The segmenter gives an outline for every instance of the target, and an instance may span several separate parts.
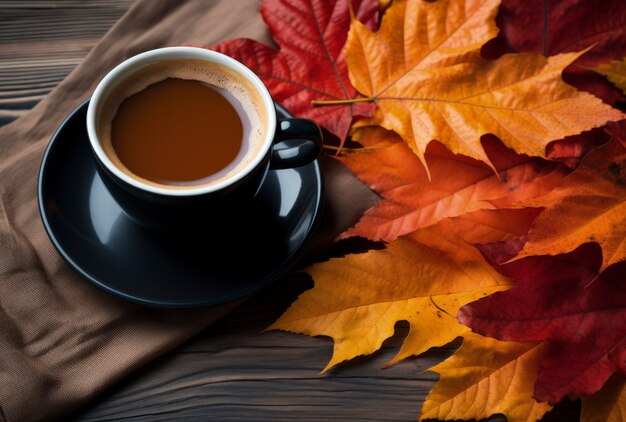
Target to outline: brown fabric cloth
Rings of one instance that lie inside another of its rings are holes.
[[[180,44],[208,45],[227,39],[244,36],[267,43],[271,42],[259,14],[257,1],[205,0],[173,1],[139,0],[100,42],[77,69],[31,111],[15,122],[0,129],[0,420],[12,422],[56,419],[70,412],[130,372],[197,333],[237,305],[229,304],[212,309],[179,311],[150,309],[126,302],[103,292],[82,279],[65,264],[47,238],[39,216],[36,200],[36,179],[43,152],[53,132],[67,114],[91,94],[97,83],[114,65],[131,56],[149,49]],[[326,178],[328,215],[316,242],[319,247],[355,221],[363,210],[375,201],[375,196],[336,162],[326,161],[323,166]]]

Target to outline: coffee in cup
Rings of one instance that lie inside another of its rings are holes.
[[[195,59],[173,59],[151,64],[124,80],[107,98],[97,125],[98,137],[107,157],[124,173],[144,183],[174,189],[182,189],[211,184],[236,172],[260,152],[260,146],[267,130],[262,100],[248,81],[223,65]]]
[[[168,47],[142,53],[126,60],[110,71],[96,87],[87,111],[87,132],[99,176],[113,198],[130,218],[146,228],[162,231],[196,231],[201,228],[208,230],[236,210],[244,210],[260,189],[270,169],[285,169],[305,165],[316,159],[321,149],[321,134],[318,125],[307,119],[277,119],[274,102],[260,79],[249,69],[232,58],[203,48],[185,47]]]

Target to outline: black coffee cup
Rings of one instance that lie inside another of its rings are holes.
[[[109,191],[129,217],[139,224],[153,230],[169,231],[192,230],[208,224],[216,224],[235,210],[239,213],[257,194],[270,168],[280,169],[297,167],[309,163],[317,158],[321,150],[321,131],[314,122],[304,119],[277,119],[273,100],[261,80],[247,67],[225,55],[205,49],[190,47],[170,47],[144,52],[121,63],[107,74],[98,85],[90,101],[87,114],[87,127],[91,148],[98,164],[98,172]],[[200,185],[182,187],[149,183],[131,172],[106,152],[102,142],[101,121],[105,113],[111,113],[108,98],[122,83],[159,62],[195,60],[207,61],[216,69],[224,68],[230,74],[235,73],[253,93],[259,104],[263,136],[258,138],[231,172],[220,178]]]

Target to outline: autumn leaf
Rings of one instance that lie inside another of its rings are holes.
[[[577,168],[585,155],[594,149],[606,143],[610,140],[610,136],[605,127],[596,128],[578,135],[571,136],[549,143],[546,148],[546,159],[560,162],[572,169]],[[613,123],[611,121],[607,126]]]
[[[593,45],[589,51],[580,57],[564,70],[563,77],[566,82],[580,89],[591,93],[601,98],[610,104],[615,104],[626,99],[605,80],[590,70],[600,65],[626,56],[626,8],[623,0],[552,0],[548,1],[502,0],[497,19],[500,32],[497,38],[491,41],[482,50],[489,57],[494,57],[506,52],[530,52],[550,56],[562,53],[581,51]]]
[[[561,53],[580,51],[590,46],[594,46],[563,70],[563,80],[581,90],[589,92],[610,104],[619,106],[626,98],[605,79],[590,70],[613,59],[626,56],[626,8],[623,0],[551,0],[547,2],[537,2],[521,0],[503,0],[498,12],[497,21],[500,32],[497,37],[486,44],[482,49],[483,55],[494,58],[506,52],[531,52],[549,56]],[[586,132],[563,141],[559,140],[548,145],[545,155],[550,159],[556,159],[575,169],[582,157],[592,149],[609,140],[603,132],[599,130],[591,133]]]
[[[600,391],[591,396],[583,396],[580,422],[623,422],[626,418],[626,400],[625,379],[617,375],[613,375]]]
[[[422,408],[420,418],[434,418],[443,420],[466,419],[482,419],[498,413],[505,415],[508,422],[533,422],[540,419],[552,407],[546,403],[538,403],[532,397],[537,368],[544,347],[543,343],[528,343],[504,342],[467,333],[461,346],[451,358],[429,369],[440,374],[440,379],[431,390]]]
[[[625,94],[626,94],[626,57],[620,61],[612,61],[609,63],[601,65],[594,69],[598,73],[605,76]],[[626,36],[626,29],[624,32],[624,36]]]
[[[534,215],[532,210],[492,210],[476,212],[457,218],[443,220],[437,224],[399,239],[387,245],[385,249],[350,255],[314,265],[307,270],[315,282],[314,288],[302,294],[271,328],[316,336],[321,334],[335,339],[333,356],[325,369],[345,360],[377,351],[385,339],[393,335],[395,322],[402,320],[408,321],[411,330],[392,363],[411,355],[417,355],[432,347],[446,344],[469,330],[455,319],[459,306],[508,287],[508,281],[494,270],[471,244],[516,239],[525,234]]]
[[[390,241],[421,228],[434,224],[447,217],[453,217],[482,209],[504,208],[526,199],[544,195],[557,185],[567,172],[550,162],[514,153],[495,139],[487,139],[484,144],[490,159],[497,172],[482,162],[460,155],[455,155],[436,142],[431,143],[426,150],[425,159],[429,167],[431,180],[419,160],[403,142],[394,141],[391,133],[385,147],[348,155],[340,160],[361,180],[367,184],[382,197],[382,201],[367,211],[356,225],[342,234],[341,238],[359,236],[374,240]],[[371,147],[374,142],[371,138],[384,139],[380,129],[369,129],[365,134],[371,133],[368,139],[360,139]]]
[[[280,50],[276,50],[250,39],[237,39],[224,42],[210,48],[235,58],[254,71],[264,82],[275,100],[283,105],[294,115],[312,119],[335,135],[343,142],[354,116],[365,116],[371,114],[372,104],[362,103],[338,105],[321,108],[311,106],[311,100],[331,100],[352,99],[358,97],[348,78],[344,50],[350,23],[350,4],[357,18],[373,30],[378,23],[378,2],[374,0],[339,0],[331,2],[322,0],[264,0],[261,5],[261,14]]]
[[[480,334],[508,341],[546,341],[546,350],[539,364],[534,396],[539,401],[559,402],[566,395],[578,396],[592,394],[599,390],[614,372],[626,373],[626,263],[613,265],[600,274],[601,252],[597,244],[588,243],[567,254],[555,256],[536,256],[501,266],[500,270],[516,283],[508,292],[499,292],[463,307],[458,312],[459,320]]]
[[[347,43],[346,59],[352,83],[360,93],[374,101],[378,108],[368,123],[382,126],[399,134],[426,166],[425,151],[430,140],[439,140],[453,152],[489,162],[480,142],[481,136],[492,133],[517,152],[535,156],[545,156],[545,146],[551,141],[623,118],[622,113],[610,107],[588,93],[580,92],[561,81],[561,71],[585,52],[556,55],[548,58],[533,54],[507,54],[493,61],[480,58],[479,47],[498,33],[494,19],[499,2],[495,0],[441,0],[434,2],[409,0],[395,2],[385,13],[379,31],[373,32],[357,20],[353,21]]]
[[[587,155],[578,170],[562,180],[561,184],[546,196],[523,202],[528,206],[545,206],[546,208],[533,223],[528,235],[528,240],[518,258],[534,255],[554,255],[570,251],[585,242],[598,242],[602,248],[603,256],[602,269],[612,264],[626,259],[626,147],[619,142],[612,141]]]
[[[386,10],[390,5],[391,4],[391,0],[379,0],[379,9],[382,11]]]
[[[606,132],[611,136],[611,140],[619,143],[626,148],[626,120],[622,120],[622,121],[614,123],[607,124]]]

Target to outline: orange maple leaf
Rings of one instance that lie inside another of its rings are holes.
[[[626,384],[626,380],[622,376],[615,374],[606,383],[600,391],[590,396],[582,396],[581,422],[623,422],[626,418]]]
[[[440,374],[440,379],[431,390],[421,410],[420,419],[433,418],[445,420],[464,419],[482,419],[498,413],[505,415],[508,422],[533,422],[539,420],[552,407],[546,403],[539,403],[532,398],[538,365],[544,347],[544,343],[521,343],[500,341],[470,333],[466,333],[461,347],[449,359],[429,369]]]
[[[547,58],[533,54],[507,54],[493,61],[481,58],[479,48],[498,33],[495,21],[499,0],[439,0],[435,2],[408,0],[394,2],[385,14],[378,32],[372,32],[357,20],[353,20],[346,46],[346,59],[352,84],[365,98],[358,101],[374,101],[379,107],[367,124],[376,124],[397,132],[426,166],[426,146],[435,138],[455,153],[466,155],[489,163],[489,158],[480,144],[480,137],[491,132],[517,152],[535,156],[545,156],[545,146],[551,141],[582,132],[610,121],[623,119],[624,115],[590,94],[578,91],[562,81],[561,71],[585,52],[561,54]]]
[[[341,159],[359,178],[382,196],[383,200],[367,211],[356,225],[342,234],[341,238],[359,236],[374,240],[391,241],[401,236],[436,223],[444,218],[457,216],[482,209],[492,209],[509,207],[526,199],[544,195],[554,188],[567,173],[561,166],[540,159],[516,154],[494,139],[485,141],[485,147],[497,173],[480,161],[450,152],[438,142],[431,143],[427,148],[425,159],[430,169],[431,182],[420,161],[405,144],[399,141],[397,135],[380,128],[365,128],[358,140],[374,150],[351,154]]]
[[[359,355],[370,354],[377,350],[385,339],[393,335],[395,322],[402,320],[409,321],[410,331],[393,363],[407,356],[420,354],[432,347],[446,344],[470,329],[459,323],[455,316],[460,306],[509,287],[508,280],[492,268],[471,244],[515,239],[525,234],[536,213],[533,209],[513,210],[478,211],[459,218],[447,219],[388,244],[385,249],[350,255],[314,265],[306,270],[315,281],[314,288],[302,294],[298,299],[270,328],[312,335],[330,336],[335,340],[333,355],[326,368]]]
[[[603,255],[602,270],[612,264],[626,259],[626,147],[615,139],[610,142],[589,153],[575,172],[563,179],[560,185],[543,197],[523,202],[524,206],[547,207],[533,223],[528,234],[528,240],[523,249],[515,259],[533,255],[555,255],[571,251],[585,242],[596,242],[601,246]]]

